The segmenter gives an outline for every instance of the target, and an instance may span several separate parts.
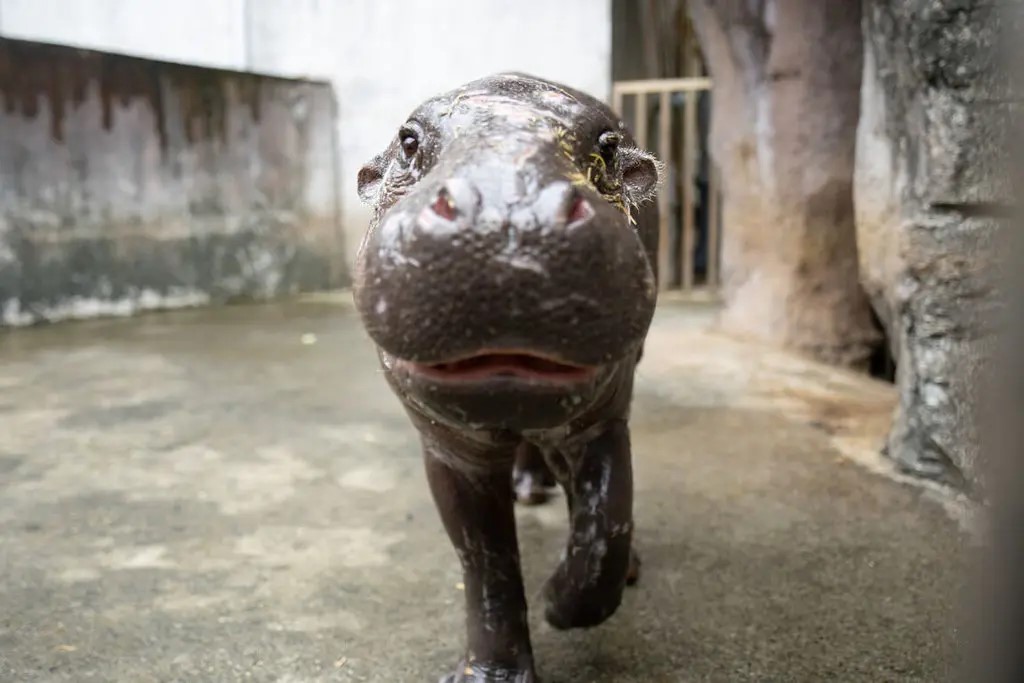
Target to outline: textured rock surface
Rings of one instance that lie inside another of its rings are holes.
[[[722,169],[724,225],[722,253],[726,309],[722,321],[727,329],[804,351],[828,362],[864,367],[880,337],[858,281],[852,185],[862,54],[859,3],[812,0],[767,0],[762,2],[694,0],[688,4],[715,84],[715,115],[711,130],[713,154]]]
[[[998,66],[995,48],[1001,8],[992,3],[956,0],[867,1],[864,22],[866,44],[860,126],[858,132],[856,188],[859,257],[864,285],[887,331],[896,363],[901,400],[888,446],[889,453],[904,469],[978,489],[978,436],[973,415],[980,369],[991,341],[994,249],[1000,224],[997,207],[1007,201],[1008,174],[1001,170],[1001,151],[1007,146],[1002,124],[1010,98]]]
[[[346,274],[343,243],[338,224],[333,95],[329,86],[168,64],[73,49],[0,39],[0,326],[192,304],[242,297],[257,298],[344,284]]]

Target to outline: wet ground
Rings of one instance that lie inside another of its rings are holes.
[[[457,563],[428,498],[414,435],[380,376],[371,350],[344,298],[167,314],[0,333],[0,681],[373,681],[400,683],[434,682],[460,656],[462,610]],[[612,621],[592,631],[552,632],[533,611],[535,651],[544,683],[649,683],[687,681],[939,681],[949,663],[950,613],[958,586],[960,533],[939,501],[919,489],[889,480],[861,465],[884,471],[876,457],[894,400],[892,388],[705,332],[710,308],[666,303],[659,312],[640,374],[634,420],[638,538],[645,574]],[[564,506],[558,499],[547,507],[519,511],[527,586],[532,600],[556,562],[565,531]]]

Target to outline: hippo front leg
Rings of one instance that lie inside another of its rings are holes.
[[[594,627],[609,618],[620,605],[624,587],[635,581],[639,563],[632,549],[632,506],[633,488],[629,431],[625,421],[615,420],[597,437],[576,453],[569,454],[570,478],[564,482],[569,505],[570,529],[568,544],[558,568],[545,586],[546,619],[555,629]]]
[[[527,619],[527,608],[520,566],[514,514],[514,495],[510,484],[511,464],[484,470],[464,470],[450,464],[458,458],[440,450],[439,446],[427,444],[425,450],[426,472],[432,494],[446,530],[461,561],[464,577],[467,639],[465,656],[455,672],[441,679],[441,683],[536,683]]]

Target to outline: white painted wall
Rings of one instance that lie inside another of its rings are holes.
[[[340,109],[338,118],[343,221],[351,260],[369,215],[355,194],[355,179],[359,166],[383,148],[407,115],[424,98],[477,77],[504,70],[522,71],[564,82],[606,100],[610,89],[611,51],[611,0],[173,0],[0,0],[0,35],[70,45],[199,65],[252,71],[270,75],[327,80],[333,84]]]
[[[161,60],[232,69],[244,68],[246,45],[244,15],[245,0],[0,0],[0,32],[3,36],[126,54]]]

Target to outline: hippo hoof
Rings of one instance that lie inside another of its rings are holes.
[[[525,670],[510,669],[497,666],[488,666],[477,663],[471,666],[467,665],[463,661],[455,672],[440,678],[438,683],[540,683],[532,667]]]
[[[616,612],[621,602],[621,592],[610,591],[598,594],[581,592],[573,588],[573,582],[568,580],[561,567],[544,587],[543,596],[545,603],[545,619],[554,628],[563,630],[594,627],[604,622]],[[626,586],[634,586],[639,581],[641,565],[639,554],[631,547],[629,554],[628,567],[624,578]]]
[[[544,596],[546,605],[544,615],[549,625],[558,630],[583,629],[591,628],[602,624],[616,612],[619,605],[619,601],[599,600],[586,600],[574,599],[566,600],[553,585],[549,583]]]

